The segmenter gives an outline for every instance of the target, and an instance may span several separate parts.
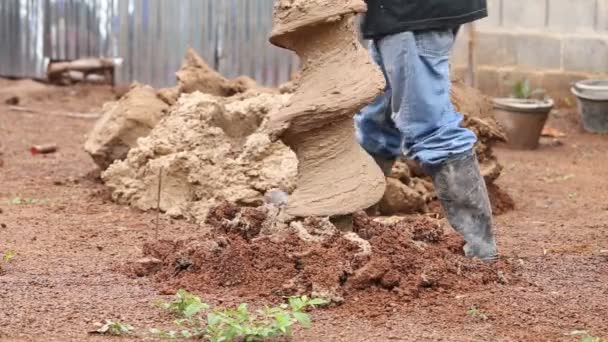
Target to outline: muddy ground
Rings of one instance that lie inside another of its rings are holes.
[[[138,328],[134,339],[146,339],[148,329],[166,324],[171,318],[149,305],[163,295],[159,286],[148,278],[129,278],[122,269],[126,262],[141,257],[143,245],[154,237],[156,215],[113,204],[106,189],[97,181],[94,164],[82,149],[85,135],[94,124],[91,119],[59,115],[63,113],[86,113],[98,111],[102,102],[115,96],[111,89],[85,86],[29,92],[26,86],[19,88],[20,105],[40,112],[15,111],[2,101],[0,107],[0,153],[4,162],[0,169],[0,252],[13,248],[18,255],[9,263],[3,264],[0,279],[0,341],[75,341],[108,339],[86,335],[94,323],[106,319],[122,319]],[[450,291],[434,291],[405,302],[374,301],[373,295],[348,298],[344,305],[315,311],[313,329],[296,331],[293,341],[576,341],[581,338],[567,335],[574,330],[586,330],[595,336],[608,337],[608,182],[605,177],[608,166],[608,137],[582,133],[573,110],[560,110],[548,124],[568,134],[557,142],[548,139],[537,152],[520,152],[500,148],[497,153],[506,170],[497,183],[515,198],[516,209],[496,218],[499,248],[510,264],[517,266],[514,276],[519,280],[503,284],[473,284]],[[160,217],[160,238],[173,240],[203,234],[209,228]],[[228,305],[246,301],[261,304],[266,302],[226,292],[212,294],[197,293],[210,303]],[[31,156],[30,145],[55,142],[60,147],[56,154]],[[487,320],[471,317],[465,313],[472,307],[477,307],[488,316]],[[13,82],[0,80],[0,94],[16,87]]]

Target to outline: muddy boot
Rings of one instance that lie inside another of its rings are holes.
[[[474,152],[451,159],[438,166],[428,170],[432,176],[435,189],[446,213],[451,226],[463,236],[466,242],[464,248],[465,256],[474,257],[487,261],[495,260],[497,256],[496,242],[492,229],[492,213],[489,198],[484,180],[480,173],[478,161]]]
[[[382,157],[374,156],[373,157],[375,161],[382,171],[385,177],[390,176],[393,167],[395,163],[395,159],[386,159]],[[372,216],[379,216],[381,215],[379,202],[366,210],[367,215]]]

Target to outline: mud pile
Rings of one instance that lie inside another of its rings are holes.
[[[291,193],[296,188],[297,158],[283,142],[271,140],[267,129],[270,113],[276,113],[294,99],[293,90],[298,89],[302,75],[297,79],[277,89],[268,89],[249,84],[248,89],[228,97],[194,91],[190,94],[181,92],[188,88],[182,85],[173,88],[160,90],[154,97],[154,91],[144,86],[133,87],[130,91],[141,92],[138,96],[126,94],[118,103],[108,103],[106,115],[112,111],[126,123],[125,115],[131,112],[150,115],[157,112],[160,117],[157,125],[147,124],[148,131],[116,129],[112,132],[124,132],[129,138],[127,143],[120,139],[106,139],[107,143],[97,144],[104,153],[99,157],[92,153],[103,167],[118,159],[101,177],[111,190],[115,201],[145,210],[156,209],[158,198],[158,184],[161,183],[160,208],[170,215],[203,223],[209,208],[225,200],[248,206],[260,206],[269,190],[278,189]],[[478,134],[479,140],[476,148],[489,189],[495,212],[500,213],[513,207],[510,198],[491,183],[500,175],[501,167],[491,150],[494,143],[504,138],[492,119],[486,118],[488,107],[483,96],[459,81],[453,85],[453,98],[456,106],[465,116],[465,124]],[[430,179],[413,163],[398,162],[387,182],[387,188],[380,206],[380,214],[386,215],[433,212],[438,208]],[[236,89],[227,87],[239,82],[227,80],[217,73],[206,72],[206,64],[190,50],[181,71],[191,70],[193,74],[213,75],[212,81],[216,86],[200,89]],[[149,100],[134,104],[132,97]],[[156,108],[156,111],[145,111],[146,106]],[[108,131],[108,125],[97,124]],[[169,96],[178,96],[172,101]]]
[[[120,203],[128,204],[143,210],[156,209],[160,186],[160,209],[171,216],[188,218],[202,223],[209,208],[221,201],[228,200],[240,205],[255,206],[263,204],[265,192],[277,188],[289,192],[293,190],[297,163],[294,153],[280,142],[271,142],[268,135],[258,132],[268,113],[284,104],[291,96],[256,92],[228,98],[196,92],[182,95],[178,101],[160,121],[147,137],[139,139],[137,146],[130,150],[125,160],[114,163],[102,175],[102,179],[111,190],[113,199]]]
[[[260,88],[255,81],[245,76],[232,80],[227,79],[208,66],[202,58],[192,49],[188,49],[186,53],[180,70],[176,73],[177,83],[175,87],[161,89],[157,91],[149,86],[134,83],[125,94],[118,101],[106,103],[102,110],[102,115],[89,135],[84,148],[103,172],[115,161],[125,159],[129,150],[137,145],[137,139],[147,136],[168,109],[170,105],[174,105],[182,94],[201,92],[221,97],[227,97],[243,93],[250,89],[271,90]]]
[[[472,286],[498,282],[505,283],[512,272],[510,266],[502,262],[492,265],[465,258],[462,254],[463,241],[457,235],[446,235],[438,221],[420,217],[395,220],[391,223],[382,223],[372,220],[362,213],[357,213],[354,218],[354,232],[341,233],[327,220],[312,218],[301,221],[292,221],[289,225],[277,231],[268,230],[269,224],[277,221],[275,207],[243,208],[224,202],[209,213],[207,223],[211,229],[206,235],[177,241],[158,241],[145,244],[143,250],[147,260],[154,260],[158,267],[147,274],[158,283],[163,292],[171,293],[180,288],[213,295],[231,294],[241,297],[258,297],[308,294],[330,298],[335,302],[376,292],[407,298],[417,297],[427,292],[464,289],[471,290]]]

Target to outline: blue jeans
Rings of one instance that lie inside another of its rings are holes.
[[[456,112],[451,102],[450,89],[449,55],[455,40],[455,32],[449,29],[443,30],[416,32],[405,32],[388,36],[371,42],[370,47],[372,59],[380,66],[386,80],[386,90],[372,103],[364,108],[355,117],[357,138],[362,147],[373,156],[388,159],[395,159],[402,154],[407,158],[417,160],[424,168],[430,168],[441,164],[452,157],[470,152],[477,139],[473,132],[461,126],[462,115]]]

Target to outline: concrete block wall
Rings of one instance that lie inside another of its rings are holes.
[[[475,23],[474,45],[475,77],[476,86],[486,93],[493,96],[505,96],[510,94],[509,80],[515,81],[528,78],[534,87],[541,87],[548,91],[550,95],[558,99],[568,97],[571,82],[590,77],[608,77],[608,0],[488,0],[489,17]],[[464,75],[469,59],[469,27],[465,27],[460,34],[454,49],[452,64],[456,74]]]

